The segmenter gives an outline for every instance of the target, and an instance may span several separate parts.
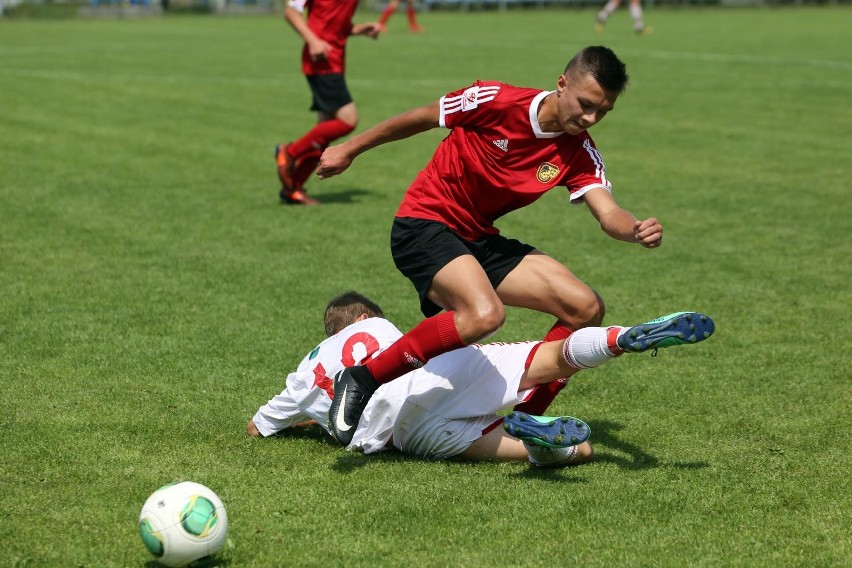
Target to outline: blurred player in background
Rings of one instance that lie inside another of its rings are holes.
[[[377,22],[354,24],[352,19],[359,0],[289,0],[284,13],[285,19],[304,40],[302,55],[302,68],[313,95],[311,110],[317,112],[318,124],[300,138],[288,144],[279,144],[275,149],[278,174],[282,186],[279,194],[283,203],[317,205],[319,201],[307,195],[304,184],[315,168],[323,151],[331,142],[354,131],[358,121],[357,109],[345,81],[345,49],[349,36],[363,35],[375,39],[381,29]],[[307,9],[307,19],[303,14]]]
[[[629,0],[629,10],[633,23],[634,31],[641,36],[652,32],[651,26],[646,26],[643,20],[643,10],[641,4],[641,0]],[[603,32],[605,24],[611,14],[618,9],[623,0],[609,0],[596,17],[595,27],[598,32]]]
[[[391,118],[324,152],[316,173],[323,179],[344,172],[358,155],[374,147],[438,127],[451,129],[429,162],[408,188],[391,227],[391,249],[397,268],[415,284],[425,319],[380,356],[342,372],[335,399],[331,411],[344,404],[348,423],[356,423],[372,391],[435,356],[487,338],[504,325],[505,305],[534,309],[558,318],[545,340],[565,339],[576,328],[601,325],[604,315],[603,299],[564,265],[527,244],[502,236],[493,223],[501,216],[530,204],[554,187],[565,187],[570,203],[585,205],[609,237],[653,249],[662,243],[663,228],[655,217],[639,220],[615,202],[602,158],[587,131],[610,112],[629,81],[624,63],[607,47],[591,46],[576,54],[558,77],[552,92],[484,80],[447,94],[438,101]],[[541,397],[522,410],[535,414],[548,405],[560,388],[559,382],[539,391]],[[341,432],[343,445],[349,442]]]
[[[706,316],[690,312],[671,315],[634,328],[596,327],[579,330],[565,340],[550,342],[531,341],[506,344],[474,345],[435,357],[424,366],[378,389],[357,424],[337,426],[354,430],[348,448],[370,454],[392,447],[419,458],[518,461],[530,461],[534,466],[559,467],[586,462],[592,458],[588,425],[573,417],[537,417],[516,411],[505,417],[497,415],[529,397],[534,388],[579,370],[599,366],[626,351],[639,352],[658,347],[700,341],[714,333],[713,322]],[[344,368],[361,363],[384,350],[403,334],[384,317],[380,306],[356,292],[349,292],[330,301],[324,315],[327,338],[309,353],[287,378],[285,390],[262,406],[246,426],[250,436],[269,436],[290,428],[316,423],[331,433],[330,422],[342,422],[343,416],[329,415],[334,386],[331,377]]]
[[[416,21],[416,11],[414,5],[414,0],[406,0],[407,7],[406,8],[407,17],[408,17],[409,30],[416,33],[425,31]],[[379,20],[382,31],[386,31],[386,26],[387,22],[396,11],[399,5],[399,0],[390,0],[388,3]]]

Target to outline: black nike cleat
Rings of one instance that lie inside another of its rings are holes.
[[[343,446],[347,446],[351,443],[361,417],[368,402],[379,386],[367,368],[362,365],[347,368],[339,372],[334,378],[334,395],[329,411],[329,426],[336,440]]]

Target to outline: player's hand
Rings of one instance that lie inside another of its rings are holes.
[[[633,228],[633,233],[635,238],[638,243],[647,248],[655,248],[661,245],[663,234],[663,227],[656,218],[651,218],[641,221],[636,221]]]
[[[311,60],[315,62],[327,59],[328,55],[332,48],[328,43],[318,38],[316,41],[308,43],[309,57],[310,55]]]
[[[346,170],[351,165],[352,160],[345,151],[342,150],[340,145],[327,148],[323,153],[318,164],[316,171],[317,176],[321,179],[325,179],[339,174]]]
[[[373,39],[377,39],[379,35],[382,30],[382,25],[377,22],[371,22],[353,26],[352,35],[365,35]]]

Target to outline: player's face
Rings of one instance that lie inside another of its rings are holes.
[[[601,121],[613,108],[618,95],[603,89],[591,75],[587,74],[577,76],[564,74],[559,77],[557,84],[557,109],[559,122],[566,133],[573,135],[579,134]]]

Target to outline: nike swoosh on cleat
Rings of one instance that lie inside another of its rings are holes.
[[[336,425],[337,429],[343,432],[350,430],[352,426],[346,423],[345,418],[344,406],[345,404],[348,385],[344,389],[342,396],[341,403],[338,409],[336,420]]]

